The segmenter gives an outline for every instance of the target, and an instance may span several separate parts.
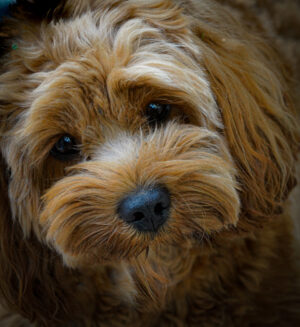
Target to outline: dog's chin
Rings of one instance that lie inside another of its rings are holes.
[[[165,244],[170,245],[183,246],[197,235],[198,239],[229,228],[238,222],[239,202],[235,177],[235,170],[223,140],[215,133],[199,127],[170,124],[162,129],[155,129],[150,135],[122,135],[116,143],[112,142],[92,160],[78,164],[71,169],[71,174],[58,182],[47,191],[44,197],[44,208],[40,216],[40,223],[44,231],[45,240],[61,254],[66,264],[70,266],[89,265],[118,260],[135,258],[151,249],[155,251]],[[155,231],[141,231],[120,218],[117,208],[122,198],[138,188],[150,188],[154,185],[163,185],[169,190],[171,203],[167,220]]]

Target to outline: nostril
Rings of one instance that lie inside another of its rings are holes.
[[[134,220],[133,218],[132,222],[136,222],[141,220],[145,218],[145,215],[141,212],[135,212],[133,215]]]
[[[161,202],[157,204],[156,204],[154,209],[154,213],[159,216],[162,215],[163,212],[165,208]]]

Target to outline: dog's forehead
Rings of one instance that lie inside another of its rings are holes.
[[[32,132],[34,124],[39,125],[42,118],[52,125],[53,133],[69,132],[75,134],[81,133],[87,126],[100,122],[103,117],[123,123],[140,118],[138,114],[146,103],[152,100],[181,98],[183,103],[187,103],[198,111],[197,115],[202,114],[216,125],[219,121],[218,111],[204,71],[195,56],[201,57],[196,45],[191,41],[189,34],[181,25],[171,33],[140,16],[133,14],[129,17],[117,7],[106,11],[87,11],[73,19],[55,21],[41,27],[40,38],[37,45],[28,44],[25,52],[38,54],[39,58],[35,63],[40,62],[42,71],[32,74],[33,78],[41,81],[32,92],[30,108],[27,113],[29,130]]]

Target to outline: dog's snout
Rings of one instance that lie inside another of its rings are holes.
[[[122,200],[119,206],[118,211],[120,218],[133,226],[138,230],[144,232],[156,232],[165,222],[168,218],[170,209],[170,197],[169,192],[166,187],[159,186],[145,189],[140,189],[136,192],[132,193]]]

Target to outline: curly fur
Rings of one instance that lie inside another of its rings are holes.
[[[258,19],[248,23],[229,11],[223,1],[170,0],[136,1],[81,0],[41,1],[20,0],[11,9],[11,16],[2,25],[2,50],[0,84],[1,213],[0,230],[0,291],[1,297],[0,326],[299,326],[300,288],[292,237],[292,227],[286,200],[295,183],[295,160],[299,143],[297,119],[291,94],[292,86],[287,63],[269,43],[269,37]],[[136,188],[161,183],[169,189],[172,202],[170,218],[156,235],[138,232],[118,217],[117,206],[121,199]],[[81,155],[71,162],[61,162],[50,155],[51,148],[62,134],[69,134],[79,140]],[[144,110],[150,101],[172,103],[171,118],[163,126],[149,127]],[[19,48],[12,49],[12,42]]]

